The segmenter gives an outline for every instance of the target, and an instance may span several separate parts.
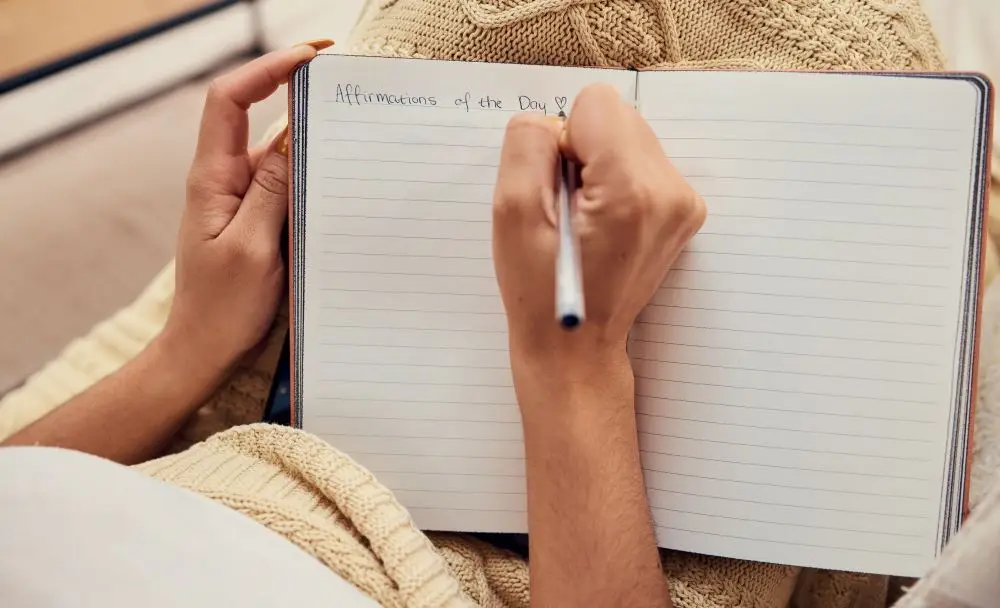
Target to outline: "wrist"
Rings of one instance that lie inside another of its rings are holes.
[[[582,349],[571,351],[555,350],[545,353],[522,350],[511,344],[512,372],[519,405],[526,423],[537,412],[560,415],[570,411],[594,408],[605,410],[627,410],[631,412],[634,408],[634,377],[630,361],[624,344],[595,349]]]
[[[232,362],[224,357],[215,356],[211,350],[203,348],[168,326],[153,340],[143,353],[149,367],[156,370],[158,375],[168,380],[172,391],[181,396],[196,400],[205,400],[225,378],[232,366]]]

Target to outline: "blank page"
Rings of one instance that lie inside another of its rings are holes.
[[[309,67],[305,235],[304,318],[296,320],[304,329],[302,384],[302,426],[359,460],[392,490],[422,528],[439,530],[525,532],[527,528],[522,433],[509,368],[505,320],[491,260],[491,201],[504,129],[511,116],[523,110],[556,114],[584,85],[602,80],[619,88],[624,98],[634,99],[635,73],[620,71],[458,63],[320,55]]]
[[[975,166],[979,92],[967,80],[856,75],[652,72],[639,75],[640,107],[671,159],[705,200],[710,214],[637,324],[630,346],[637,378],[640,441],[652,511],[661,545],[675,549],[806,566],[919,576],[936,553],[955,387],[965,261],[968,251]]]

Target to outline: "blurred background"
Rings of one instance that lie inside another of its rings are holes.
[[[171,258],[184,195],[184,181],[193,150],[205,89],[213,76],[258,53],[310,39],[329,37],[344,43],[359,16],[365,0],[0,0],[0,314],[0,396],[58,353],[65,344],[132,300]],[[1000,79],[1000,0],[923,0],[953,69],[976,70]],[[252,110],[252,141],[285,112],[285,98],[281,92]]]
[[[193,151],[205,90],[213,77],[261,52],[315,38],[327,37],[344,42],[360,12],[363,0],[0,0],[0,337],[0,396],[59,353],[64,345],[133,299],[172,257],[184,196],[184,182]],[[286,112],[283,90],[251,111],[251,142]]]

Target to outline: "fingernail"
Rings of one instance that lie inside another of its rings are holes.
[[[287,125],[275,138],[275,150],[283,156],[287,156],[288,152],[289,137]]]
[[[297,46],[310,46],[318,52],[330,47],[334,45],[335,41],[331,39],[327,39],[317,39],[308,41],[301,43]]]

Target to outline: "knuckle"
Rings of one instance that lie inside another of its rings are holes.
[[[702,197],[692,189],[690,192],[687,211],[688,224],[693,228],[692,232],[699,230],[704,223],[707,217],[707,207]]]
[[[189,200],[199,200],[207,197],[209,193],[209,189],[205,180],[202,175],[197,172],[193,171],[187,176],[186,187],[186,192]]]
[[[516,182],[501,189],[497,189],[493,202],[493,216],[495,221],[500,222],[516,221],[522,214],[522,210],[537,198],[536,194],[522,184]]]
[[[206,100],[211,103],[226,99],[228,88],[227,80],[225,76],[218,76],[211,81],[207,90],[206,96]]]
[[[287,192],[287,184],[286,169],[284,164],[273,158],[269,157],[263,160],[254,175],[254,183],[265,193],[275,197],[284,197]]]
[[[704,201],[696,191],[684,182],[679,188],[674,188],[672,194],[666,197],[661,206],[665,211],[665,219],[669,225],[676,227],[682,232],[690,236],[697,232],[705,221],[707,211]]]
[[[537,132],[542,133],[550,131],[546,124],[544,117],[538,114],[532,113],[520,113],[512,117],[508,122],[506,130],[506,136],[518,136]]]
[[[622,203],[616,206],[623,221],[634,222],[641,222],[655,211],[656,198],[653,194],[654,190],[646,179],[636,176],[625,179],[619,191]]]

